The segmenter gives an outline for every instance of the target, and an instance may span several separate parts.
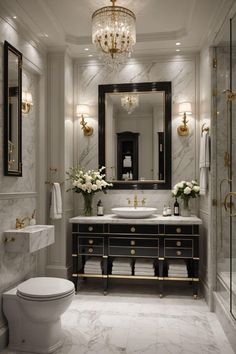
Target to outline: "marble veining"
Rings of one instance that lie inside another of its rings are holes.
[[[194,215],[190,217],[176,216],[164,217],[161,215],[155,215],[147,218],[139,219],[134,219],[120,218],[116,216],[113,214],[107,214],[109,215],[99,216],[94,216],[88,217],[78,216],[70,219],[69,222],[72,223],[100,223],[123,224],[175,224],[182,225],[180,224],[189,225],[195,224],[199,225],[202,223],[201,219],[200,219]]]
[[[17,230],[8,230],[4,232],[6,243],[5,241],[6,251],[8,252],[23,253],[27,253],[27,252],[31,253],[37,251],[50,245],[55,242],[54,229],[54,225],[36,225],[27,227]]]
[[[94,288],[92,284],[89,292],[83,289],[75,297],[70,307],[62,317],[62,325],[64,333],[64,343],[62,348],[54,354],[116,354],[120,353],[131,354],[228,354],[234,353],[214,313],[210,313],[203,299],[194,300],[180,286],[164,298],[160,299],[156,295],[153,285],[134,285],[124,284],[124,288],[115,285],[110,291],[109,295],[105,297],[94,290],[100,285],[96,284]],[[1,354],[18,354],[6,349]],[[88,290],[88,284],[84,287]]]

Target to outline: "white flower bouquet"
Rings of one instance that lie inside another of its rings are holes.
[[[181,198],[184,200],[188,200],[191,198],[195,198],[199,195],[200,189],[199,185],[198,184],[195,180],[190,181],[192,182],[184,181],[182,181],[176,184],[173,189],[172,192],[172,196],[176,198],[180,197]]]
[[[84,200],[84,216],[92,216],[92,207],[93,195],[97,192],[102,191],[105,193],[107,192],[106,189],[113,186],[112,183],[109,183],[104,180],[105,176],[102,172],[106,168],[104,166],[97,170],[88,170],[86,173],[81,167],[72,167],[66,172],[68,176],[68,180],[72,180],[72,187],[67,190],[72,190],[77,193],[82,193]]]
[[[104,166],[97,170],[88,170],[86,173],[82,168],[78,167],[72,167],[66,172],[68,176],[68,180],[72,180],[72,188],[69,189],[72,190],[77,193],[88,194],[93,194],[97,192],[102,191],[106,194],[106,188],[113,186],[112,185],[112,184],[107,182],[104,180],[105,176],[106,175],[101,172],[106,169],[105,168]]]

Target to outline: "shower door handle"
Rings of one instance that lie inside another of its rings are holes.
[[[228,205],[227,200],[229,197],[233,197],[234,195],[236,198],[236,192],[230,192],[226,194],[223,204],[226,212],[228,212]],[[236,215],[236,213],[229,213],[229,216],[235,217]]]

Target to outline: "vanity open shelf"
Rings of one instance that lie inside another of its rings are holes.
[[[133,280],[142,279],[152,280],[159,285],[159,292],[161,297],[164,292],[164,286],[165,282],[174,281],[191,282],[194,297],[196,298],[198,294],[199,274],[198,275],[199,263],[199,227],[201,220],[196,217],[168,217],[156,216],[146,219],[122,219],[110,215],[102,217],[78,217],[70,219],[72,225],[72,235],[73,249],[72,253],[73,263],[73,272],[72,277],[77,290],[81,278],[99,278],[103,279],[103,286],[104,294],[108,292],[109,280],[116,279],[128,279]],[[136,271],[136,264],[144,264],[145,271]],[[119,263],[121,271],[119,273]],[[115,262],[115,272],[113,271],[114,267]]]

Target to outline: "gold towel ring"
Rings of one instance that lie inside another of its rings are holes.
[[[226,194],[223,204],[226,212],[228,212],[227,201],[228,198],[234,196],[236,197],[236,192],[230,192]],[[236,216],[236,213],[229,213],[229,216],[234,217]]]

